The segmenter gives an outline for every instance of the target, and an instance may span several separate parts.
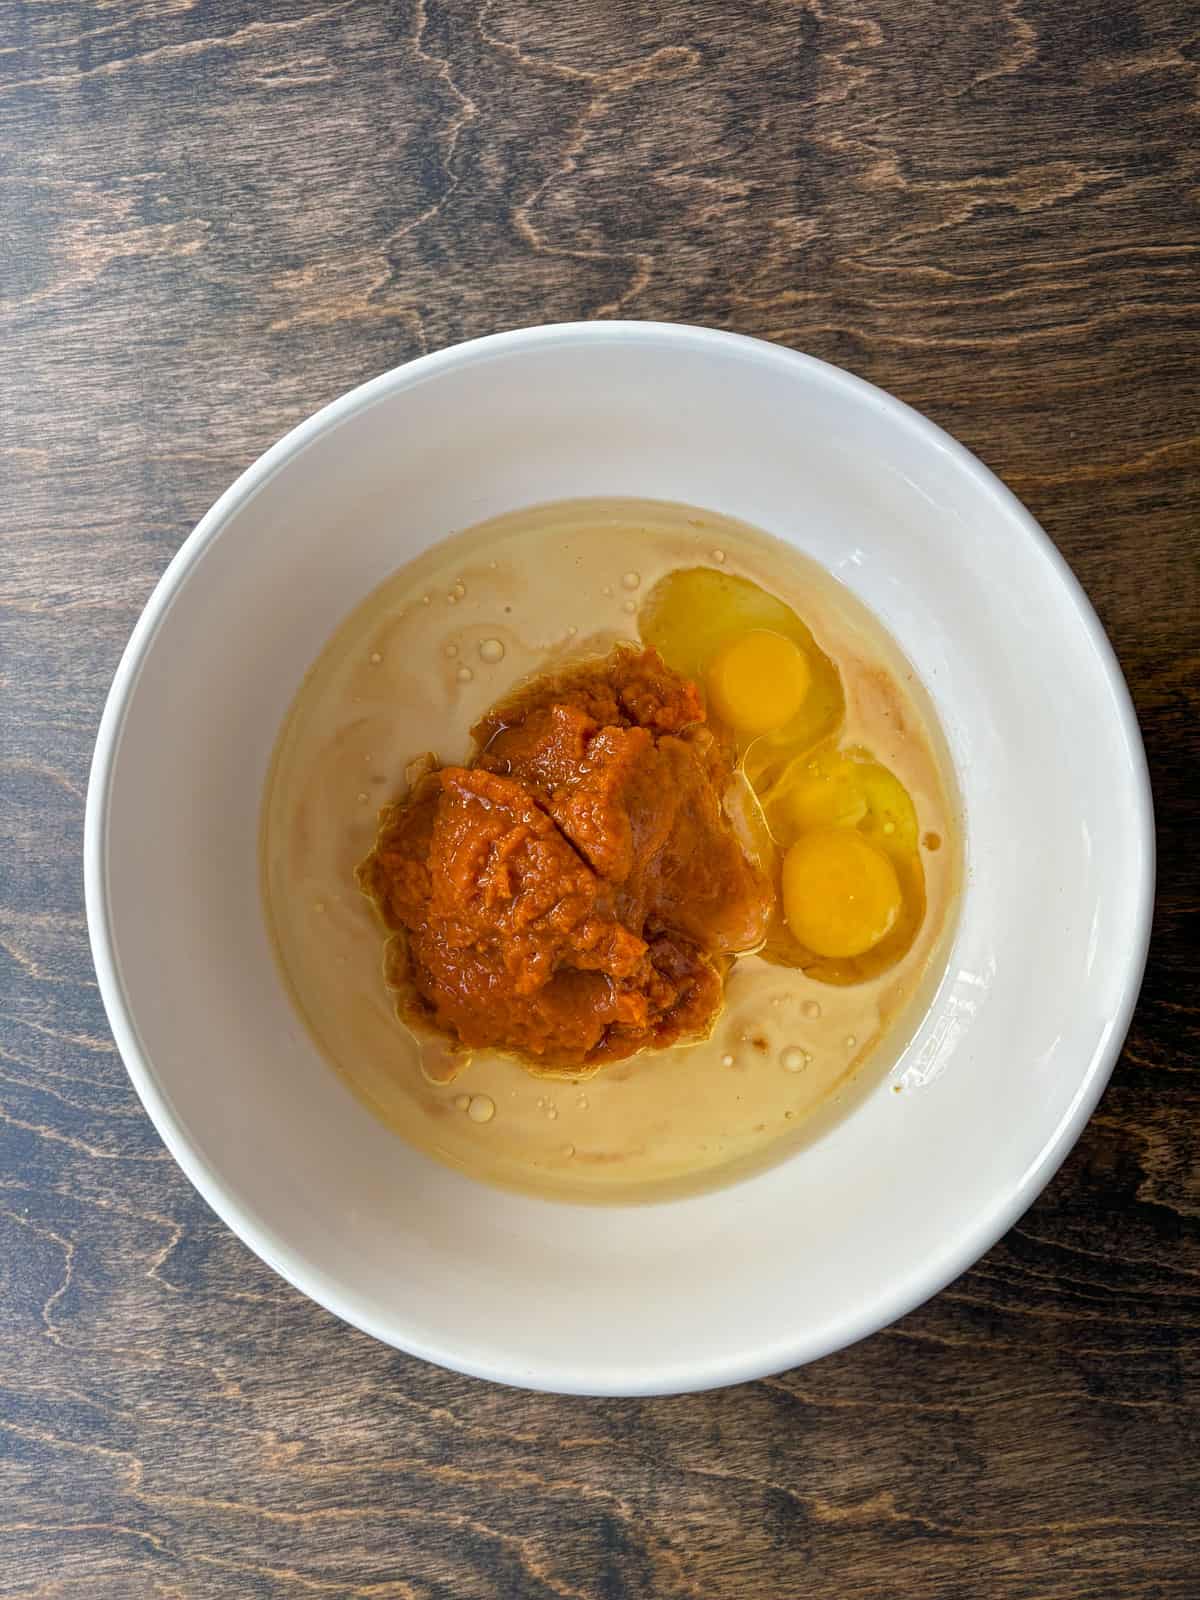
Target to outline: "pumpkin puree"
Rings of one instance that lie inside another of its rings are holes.
[[[388,973],[406,1015],[466,1047],[491,1047],[519,1055],[535,1069],[585,1069],[707,1032],[720,1008],[729,958],[762,943],[774,896],[767,877],[745,856],[722,805],[733,779],[732,751],[710,727],[696,686],[666,667],[656,652],[619,647],[608,656],[537,680],[486,714],[473,731],[479,750],[472,764],[431,770],[419,779],[406,799],[383,810],[376,845],[358,870],[359,881],[392,934]]]

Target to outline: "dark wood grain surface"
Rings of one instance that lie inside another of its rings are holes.
[[[1200,18],[1188,0],[395,0],[0,1],[0,1597],[371,1597],[376,1600],[959,1596],[1194,1600],[1200,1592],[1200,1267],[1196,949],[1200,604]],[[105,1024],[88,953],[79,877],[84,794],[95,725],[121,647],[158,574],[200,514],[244,465],[293,423],[354,383],[445,342],[522,323],[615,315],[699,321],[770,337],[845,365],[924,410],[975,449],[1029,503],[1091,593],[1124,665],[1144,727],[1158,806],[1161,890],[1145,991],[1112,1085],[1067,1165],[1009,1237],[935,1301],[859,1347],[770,1381],[703,1396],[614,1403],[510,1393],[427,1367],[347,1330],[274,1277],[208,1212],[166,1154],[129,1085]]]

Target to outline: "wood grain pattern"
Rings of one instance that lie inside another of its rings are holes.
[[[1198,1001],[1195,987],[1200,455],[1199,21],[1188,0],[970,0],[958,7],[926,0],[330,0],[0,0],[0,1595],[7,1600],[325,1596],[396,1600],[755,1596],[1183,1600],[1200,1592]],[[841,363],[919,406],[978,451],[1038,514],[1092,595],[1132,683],[1155,778],[1161,890],[1146,989],[1113,1085],[1061,1174],[1003,1243],[935,1301],[862,1346],[767,1383],[682,1399],[612,1402],[512,1394],[432,1369],[349,1332],[275,1278],[212,1217],[160,1146],[113,1051],[88,959],[80,880],[82,806],[95,723],[121,647],[159,572],[199,515],[242,467],[288,427],[345,388],[421,351],[511,324],[617,315],[700,321],[771,337]]]

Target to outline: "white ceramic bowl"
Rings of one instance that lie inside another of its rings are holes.
[[[1096,1103],[1126,1031],[1144,963],[1153,885],[1152,815],[1143,752],[1124,682],[1096,617],[1064,563],[1027,512],[977,460],[913,410],[836,368],[768,344],[680,325],[605,323],[538,328],[475,341],[413,362],[337,400],[265,453],[211,509],[172,562],[132,635],[102,719],[88,799],[85,851],[90,932],[104,1003],[131,1078],[168,1147],[213,1208],[268,1263],[337,1315],[389,1343],[452,1368],[513,1384],[573,1392],[668,1392],[731,1383],[803,1363],[878,1329],[945,1285],[998,1239],[1052,1175]],[[958,769],[967,815],[968,880],[949,975],[896,1073],[909,1093],[880,1088],[805,1152],[755,1178],[704,1196],[643,1207],[580,1208],[501,1193],[428,1161],[379,1125],[321,1059],[292,1011],[263,929],[256,858],[260,795],[275,736],[302,675],[340,619],[385,575],[444,534],[515,507],[605,493],[689,502],[760,525],[819,559],[870,605],[904,647],[936,701]]]

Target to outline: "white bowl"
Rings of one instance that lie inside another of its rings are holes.
[[[1096,1103],[1126,1031],[1144,963],[1153,886],[1152,814],[1143,751],[1125,685],[1100,625],[1073,577],[1030,515],[974,457],[904,404],[835,368],[766,343],[685,326],[611,322],[538,328],[475,341],[413,362],[342,397],[276,444],[222,496],[174,558],[133,633],[103,714],[88,799],[85,846],[88,919],[104,1004],[131,1078],[168,1147],[212,1207],[269,1264],[331,1311],[382,1340],[441,1364],[507,1383],[570,1392],[629,1394],[679,1391],[745,1380],[810,1360],[874,1331],[948,1283],[996,1240],[1049,1180]],[[523,505],[593,494],[682,500],[759,525],[815,557],[847,583],[891,629],[935,699],[956,763],[967,815],[968,879],[949,974],[894,1077],[908,1093],[881,1086],[807,1150],[759,1176],[699,1197],[640,1207],[574,1207],[495,1191],[428,1160],[377,1123],[318,1054],[286,997],[263,926],[256,857],[261,791],[276,732],[304,672],[340,619],[389,572],[448,532]]]

